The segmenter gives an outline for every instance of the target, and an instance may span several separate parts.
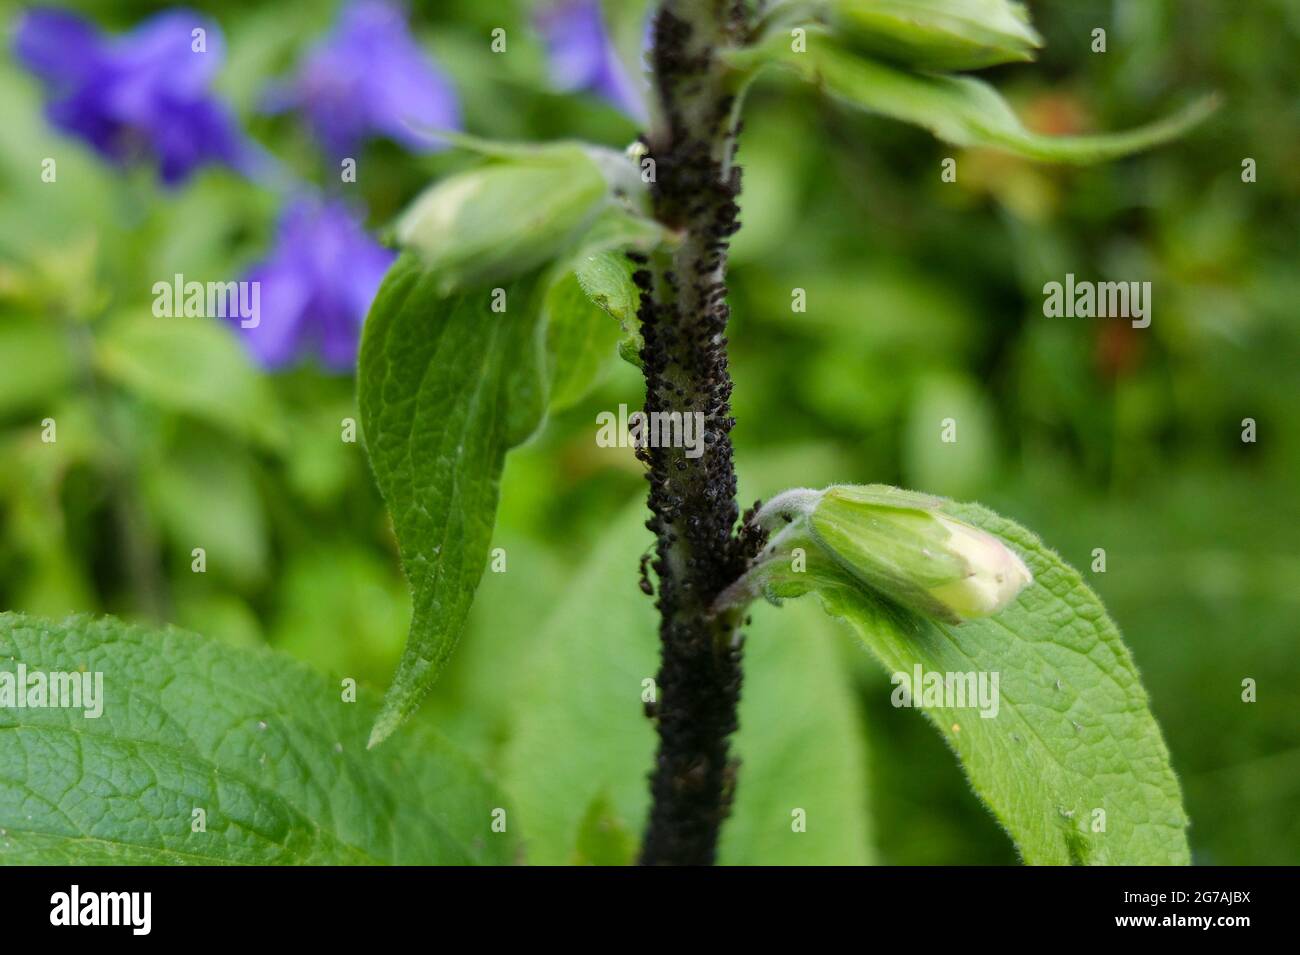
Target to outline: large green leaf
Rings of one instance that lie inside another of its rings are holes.
[[[533,641],[527,689],[516,706],[516,725],[506,752],[503,779],[519,807],[529,863],[564,864],[573,861],[629,862],[643,830],[648,804],[648,774],[655,750],[655,732],[642,707],[643,682],[658,672],[657,614],[637,583],[637,559],[651,541],[644,527],[644,504],[637,503],[612,522],[607,537],[578,571],[567,594]],[[863,864],[869,860],[863,740],[845,676],[837,661],[835,632],[819,614],[794,605],[784,611],[760,607],[748,636],[737,751],[742,761],[733,815],[724,828],[719,861],[730,864]],[[796,809],[804,810],[807,831],[794,831]]]
[[[842,635],[810,606],[757,607],[746,642],[744,683],[735,751],[740,760],[740,775],[732,814],[723,831],[719,852],[720,862],[730,865],[864,865],[873,862],[866,759],[867,747],[844,660]]]
[[[823,32],[809,32],[806,52],[792,52],[788,37],[778,36],[762,45],[730,54],[731,63],[750,72],[770,63],[789,69],[849,104],[929,129],[937,138],[959,146],[990,146],[1044,162],[1094,163],[1141,151],[1174,139],[1206,118],[1217,107],[1217,96],[1203,97],[1167,118],[1124,132],[1073,136],[1049,136],[1028,131],[1001,96],[991,86],[973,78],[914,73],[852,53],[841,46],[834,37]]]
[[[977,505],[947,503],[943,511],[1000,537],[1020,553],[1036,578],[1009,607],[994,616],[957,625],[935,622],[878,600],[867,591],[838,583],[834,574],[817,574],[810,554],[808,575],[830,614],[846,618],[889,672],[911,675],[919,665],[924,673],[999,673],[1000,705],[994,718],[984,718],[975,709],[936,705],[924,710],[961,761],[973,787],[1008,832],[1029,864],[1187,864],[1189,857],[1181,795],[1166,748],[1130,654],[1100,602],[1077,573],[1026,529]]]
[[[663,240],[662,228],[606,196],[606,173],[615,184],[626,178],[628,158],[572,145],[553,147],[477,144],[519,159],[485,167],[477,178],[448,180],[416,203],[399,233],[416,247],[396,263],[377,295],[365,328],[359,366],[360,411],[373,470],[392,517],[415,606],[408,643],[372,742],[382,741],[418,704],[453,652],[483,572],[491,540],[505,452],[531,435],[549,410],[571,406],[590,389],[619,343],[630,340],[638,296],[623,249],[649,250]],[[542,189],[546,179],[559,207],[514,218],[525,185]],[[498,289],[472,283],[498,282],[510,275],[517,280]],[[485,243],[495,259],[473,251]]]
[[[409,252],[389,272],[372,306],[364,331],[359,367],[359,407],[371,465],[393,521],[404,568],[413,593],[413,616],[406,649],[374,730],[372,745],[383,740],[414,710],[453,652],[487,561],[506,450],[530,436],[543,416],[546,394],[532,280],[505,287],[505,311],[493,311],[494,292],[485,288],[444,295],[439,274],[424,270]]]
[[[0,708],[0,862],[11,864],[502,864],[515,860],[516,841],[507,803],[474,765],[426,727],[414,730],[381,752],[366,751],[365,740],[375,709],[367,702],[345,702],[340,685],[275,653],[239,650],[177,629],[154,631],[113,620],[73,617],[59,623],[13,614],[0,614],[0,672],[102,673],[103,713],[94,719],[74,708]],[[506,833],[492,831],[495,809],[507,809]],[[207,816],[199,827],[196,808]]]

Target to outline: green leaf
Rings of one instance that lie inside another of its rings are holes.
[[[598,243],[584,249],[557,269],[543,301],[551,389],[550,408],[558,411],[573,405],[589,391],[616,350],[623,359],[639,367],[642,342],[638,316],[640,291],[631,278],[636,266],[621,249],[609,249]]]
[[[619,325],[588,296],[580,282],[579,273],[566,268],[547,290],[543,304],[551,385],[550,408],[557,411],[572,406],[585,395],[614,354],[622,336]]]
[[[571,406],[587,392],[624,332],[606,313],[627,316],[629,272],[607,265],[624,249],[651,250],[665,239],[661,226],[635,213],[643,188],[627,155],[571,143],[536,146],[492,143],[455,135],[452,141],[498,160],[433,186],[401,220],[397,237],[412,248],[389,272],[367,319],[359,365],[359,405],[372,467],[392,517],[414,604],[408,644],[371,741],[377,745],[411,713],[438,677],[458,642],[484,568],[492,536],[505,452],[531,436],[550,409]],[[517,280],[504,287],[485,287],[508,278]]]
[[[426,727],[412,732],[379,754],[364,747],[374,707],[366,702],[344,702],[340,684],[271,652],[244,651],[176,629],[154,631],[113,620],[73,617],[59,623],[8,613],[0,615],[0,673],[88,673],[102,673],[102,714],[94,719],[75,708],[0,707],[0,864],[503,864],[515,859],[513,825],[504,833],[492,832],[493,810],[507,807],[502,796],[468,760]],[[205,812],[205,827],[196,826],[196,808]]]
[[[443,295],[440,274],[422,269],[417,257],[407,254],[393,266],[378,293],[365,326],[359,364],[359,402],[362,425],[373,472],[392,517],[405,572],[413,593],[413,616],[407,646],[372,737],[372,746],[387,737],[413,710],[437,678],[457,642],[488,558],[505,452],[531,435],[542,419],[547,399],[532,278],[504,288],[505,311],[492,311],[495,291],[483,289]]]
[[[622,358],[637,367],[641,366],[640,354],[643,343],[639,317],[640,291],[632,277],[638,266],[622,252],[602,251],[584,256],[575,267],[576,280],[591,302],[617,321],[619,330],[618,351]]]
[[[986,389],[974,377],[964,374],[927,372],[920,376],[904,420],[901,444],[901,464],[908,483],[952,498],[975,497],[997,482],[1005,457],[999,448],[996,412]],[[933,423],[948,417],[960,422],[961,433],[960,442],[945,443],[932,441]]]
[[[733,745],[740,760],[740,773],[731,820],[723,827],[719,861],[729,865],[865,865],[873,862],[867,781],[867,747],[843,655],[843,635],[809,604],[781,607],[757,606],[745,647],[745,671],[739,730]],[[796,809],[802,810],[803,832],[794,828]]]
[[[612,521],[609,534],[575,575],[570,589],[533,641],[527,688],[517,704],[514,729],[504,758],[503,781],[518,804],[530,864],[560,864],[595,854],[593,825],[625,830],[640,839],[648,809],[648,774],[656,746],[655,729],[644,713],[643,681],[654,678],[658,668],[657,616],[652,600],[639,591],[636,564],[650,540],[644,526],[645,506],[638,502]],[[729,864],[863,864],[869,860],[863,741],[844,672],[837,662],[835,630],[812,608],[793,607],[793,613],[762,608],[747,634],[745,682],[735,747],[742,760],[733,815],[724,827],[719,861]],[[806,810],[807,832],[792,831],[792,809]]]
[[[254,590],[265,582],[267,559],[267,531],[253,463],[245,449],[210,433],[199,436],[181,435],[159,449],[141,469],[140,484],[149,507],[176,550],[176,557],[188,571],[195,546],[205,550],[207,571],[216,580],[233,583],[242,590]]]
[[[238,436],[255,439],[275,449],[284,443],[283,424],[268,383],[249,361],[231,329],[216,320],[196,318],[161,318],[145,315],[121,316],[109,323],[97,340],[96,362],[104,375],[133,393],[166,409],[198,417]]]
[[[619,329],[618,352],[622,358],[637,367],[641,365],[640,353],[642,341],[639,319],[640,290],[632,278],[639,267],[627,254],[632,251],[647,256],[660,247],[671,247],[675,240],[655,221],[621,211],[614,211],[601,217],[583,239],[582,247],[568,264],[578,285],[592,304],[616,321]],[[599,332],[602,342],[605,333]]]
[[[623,866],[634,864],[636,855],[637,839],[625,826],[605,794],[599,794],[590,804],[580,824],[573,860],[574,865]]]
[[[73,378],[75,369],[69,333],[53,322],[14,318],[0,319],[0,353],[5,359],[4,375],[0,375],[0,415],[7,416],[28,409],[40,409],[43,403],[53,401]]]
[[[295,548],[283,558],[276,572],[276,611],[267,633],[272,646],[316,667],[333,672],[347,673],[365,681],[381,684],[390,678],[400,658],[411,616],[409,587],[394,575],[388,561],[375,554],[366,541],[313,541],[310,547]],[[446,730],[463,746],[463,737]]]
[[[924,673],[999,673],[1000,705],[994,718],[982,718],[976,709],[926,705],[925,712],[961,761],[973,787],[1013,839],[1027,864],[1187,864],[1189,856],[1180,790],[1134,663],[1113,622],[1080,575],[1024,528],[977,505],[947,503],[941,510],[1001,538],[1021,554],[1036,578],[1007,609],[994,616],[953,626],[914,615],[816,571],[810,555],[808,571],[829,614],[846,618],[889,672],[910,675],[918,665]],[[1096,831],[1099,810],[1104,811],[1104,831]]]
[[[982,68],[1002,63],[1031,60],[1043,41],[1030,24],[1023,5],[1005,0],[828,0],[826,6],[831,22],[846,39],[874,55],[914,69],[941,72]]]
[[[1120,133],[1054,137],[1028,131],[993,87],[973,78],[911,73],[847,51],[829,34],[809,32],[807,52],[792,52],[787,37],[778,37],[762,45],[728,55],[732,64],[750,72],[772,63],[796,72],[805,80],[822,86],[831,94],[849,104],[929,129],[939,139],[961,146],[987,146],[1041,161],[1085,164],[1099,162],[1145,150],[1177,138],[1209,116],[1218,106],[1218,96],[1205,96],[1167,118]]]

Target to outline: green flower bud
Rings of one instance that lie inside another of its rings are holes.
[[[1011,0],[827,0],[831,22],[837,31],[854,44],[875,55],[915,69],[945,71],[977,69],[1001,63],[1032,60],[1043,40],[1030,24],[1023,6]]]
[[[571,144],[499,156],[482,166],[442,180],[423,192],[400,218],[395,231],[397,242],[416,251],[427,268],[439,274],[447,291],[466,286],[509,281],[554,258],[583,235],[608,203],[612,187],[606,175],[616,167],[603,154]]]
[[[941,512],[942,499],[882,485],[833,486],[822,491],[796,489],[777,496],[759,511],[758,522],[773,535],[753,569],[723,596],[728,602],[758,595],[789,596],[831,582],[863,587],[926,616],[954,623],[989,616],[1003,610],[1034,578],[1019,556],[998,537]],[[810,548],[822,559],[803,583],[789,565],[796,548]]]

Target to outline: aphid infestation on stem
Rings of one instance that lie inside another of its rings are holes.
[[[693,461],[676,447],[641,448],[637,454],[648,467],[650,521],[646,525],[655,534],[661,650],[657,720],[659,746],[651,776],[652,808],[641,859],[646,864],[708,864],[714,861],[719,829],[729,810],[736,769],[729,759],[728,739],[737,726],[743,640],[736,614],[708,615],[715,597],[744,570],[759,541],[734,531],[739,516],[730,433],[733,426],[725,335],[728,316],[725,279],[727,244],[738,225],[741,170],[732,160],[736,146],[735,91],[731,70],[717,56],[718,47],[744,36],[749,26],[741,4],[666,2],[654,22],[652,62],[657,111],[646,141],[657,172],[652,192],[655,217],[683,237],[676,250],[653,253],[633,277],[639,288],[647,412],[704,412],[706,453]]]
[[[104,514],[103,475],[129,574],[103,560],[117,545],[103,532],[41,599],[62,601],[81,562],[108,595],[133,590],[137,611],[197,617],[208,638],[103,620],[0,614],[0,671],[103,674],[105,720],[89,720],[69,750],[65,717],[32,699],[0,739],[0,761],[23,786],[0,791],[0,862],[493,863],[661,864],[871,862],[866,763],[848,668],[815,614],[747,610],[809,594],[851,629],[953,750],[976,794],[1030,864],[1183,864],[1190,859],[1180,787],[1131,655],[1085,578],[1024,527],[979,506],[869,482],[845,456],[832,474],[801,453],[796,474],[755,464],[767,503],[741,516],[733,466],[727,256],[740,217],[739,115],[746,88],[767,65],[858,108],[925,127],[947,142],[1053,161],[1094,162],[1167,142],[1207,114],[1208,103],[1129,133],[1050,137],[1028,130],[994,88],[962,72],[1032,59],[1042,42],[1016,0],[561,0],[537,18],[561,90],[589,90],[636,118],[606,142],[498,143],[459,131],[461,76],[431,68],[442,13],[414,31],[390,0],[352,0],[267,107],[298,112],[322,147],[322,179],[280,197],[285,214],[270,256],[250,272],[249,354],[269,373],[307,358],[346,373],[360,337],[356,421],[343,391],[286,375],[281,407],[223,328],[186,321],[164,302],[140,316],[141,263],[213,257],[271,210],[264,200],[236,201],[230,170],[261,176],[267,167],[210,87],[223,50],[217,23],[175,10],[111,37],[85,18],[46,9],[22,14],[14,49],[47,98],[52,124],[118,166],[148,159],[171,190],[194,189],[199,201],[157,207],[159,229],[86,222],[141,253],[105,268],[60,247],[10,275],[5,347],[45,360],[62,353],[72,401],[18,389],[14,458],[39,484],[18,489],[20,552],[45,561],[44,542],[62,537],[55,474],[90,515]],[[384,499],[411,599],[407,645],[382,704],[347,671],[329,677],[213,637],[325,640],[385,635],[404,595],[386,593],[392,540],[372,501],[354,515],[344,473],[362,447]],[[829,330],[824,304],[839,297],[850,322],[908,325],[931,301],[874,292],[883,275],[806,255],[825,220],[796,193],[784,225],[802,241],[770,244],[776,281],[749,286],[751,304],[797,277],[798,313]],[[509,455],[545,427],[590,426],[595,401],[611,404],[578,439],[599,463],[512,507],[496,527]],[[564,573],[597,515],[556,491],[627,465],[604,450],[632,446],[649,481],[648,501],[629,501],[582,568]],[[418,194],[364,143],[377,136],[413,151],[454,150],[447,175]],[[452,658],[487,570],[499,575],[464,666],[440,700],[436,730],[417,710]],[[888,421],[877,387],[814,365],[804,384],[845,386],[835,417],[873,402],[862,424]],[[750,145],[768,183],[794,181],[805,135]],[[299,544],[257,549],[263,489],[295,505],[273,516]],[[894,357],[889,338],[835,326],[831,350],[880,349],[867,368]],[[14,169],[43,154],[40,196],[56,199],[62,146],[12,152]],[[639,386],[600,377],[621,355],[644,375],[644,410],[627,417]],[[500,83],[507,30],[494,25],[478,69]],[[644,33],[651,23],[645,91],[619,60]],[[323,538],[302,528],[335,503],[350,533]],[[199,242],[188,212],[220,210],[228,227]],[[78,230],[98,182],[73,165]],[[158,558],[174,547],[194,560],[173,580]],[[260,594],[253,581],[279,572],[293,585]],[[469,127],[522,128],[470,111]],[[141,783],[185,800],[133,799]],[[324,427],[327,456],[298,440]],[[45,202],[13,230],[24,243]],[[441,717],[472,709],[474,729]],[[348,195],[368,182],[375,206]],[[861,296],[832,294],[842,275]],[[960,202],[935,215],[967,216]]]
[[[828,489],[796,530],[818,548],[815,572],[791,582],[780,563],[792,534],[739,510],[732,450],[726,271],[728,241],[737,230],[742,176],[735,161],[742,95],[761,69],[773,64],[853,105],[926,127],[956,145],[980,144],[1053,161],[1091,162],[1165,142],[1207,114],[1204,101],[1179,116],[1124,134],[1050,138],[1027,131],[993,89],[969,77],[934,73],[1026,58],[1025,11],[1009,0],[937,0],[901,17],[861,0],[765,4],[664,0],[653,11],[650,54],[651,120],[641,139],[625,154],[585,143],[499,144],[458,135],[445,139],[480,156],[480,166],[440,181],[413,202],[396,231],[405,253],[390,272],[367,321],[360,363],[360,406],[372,465],[391,512],[415,603],[410,638],[370,741],[378,746],[413,713],[454,652],[488,555],[505,456],[593,383],[562,349],[589,341],[613,317],[621,327],[620,354],[640,367],[645,379],[645,419],[702,421],[702,445],[633,441],[647,475],[654,582],[641,564],[638,584],[659,611],[660,662],[648,714],[656,722],[657,748],[650,771],[650,803],[640,861],[649,864],[708,864],[716,861],[721,828],[731,808],[739,771],[730,750],[742,685],[743,619],[749,599],[815,592],[838,610],[866,621],[871,639],[900,627],[918,633],[931,623],[974,628],[988,615],[1023,612],[1020,589],[1045,600],[1030,561],[988,526],[993,516],[868,485]],[[974,14],[990,3],[1003,13],[994,30]],[[1061,847],[1054,838],[1037,858],[1057,860]],[[477,365],[443,360],[449,354],[474,354]],[[488,307],[508,292],[509,310]]]

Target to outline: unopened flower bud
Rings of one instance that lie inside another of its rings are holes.
[[[538,148],[534,154],[500,157],[478,168],[442,180],[421,194],[396,224],[397,242],[415,251],[427,268],[440,274],[445,289],[508,280],[528,272],[553,257],[587,230],[607,201],[609,189],[602,167],[587,151],[576,146]]]
[[[1032,60],[1042,41],[1021,4],[1004,0],[827,0],[830,19],[837,31],[868,52],[916,69],[943,71],[977,69],[1001,63]]]
[[[941,512],[944,500],[883,485],[833,486],[822,491],[796,489],[775,497],[758,514],[758,522],[775,535],[736,593],[792,593],[801,589],[784,568],[784,556],[795,546],[814,547],[840,581],[865,588],[924,615],[954,623],[989,616],[1003,610],[1034,578],[1020,557],[998,537]]]

